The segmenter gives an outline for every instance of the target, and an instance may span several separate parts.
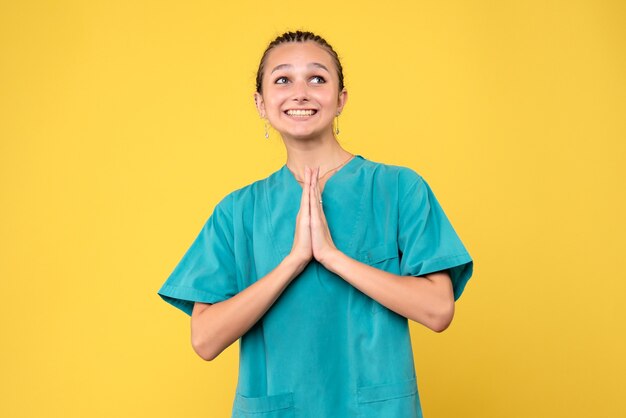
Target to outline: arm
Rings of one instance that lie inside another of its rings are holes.
[[[297,215],[293,247],[289,255],[283,259],[279,265],[265,276],[235,295],[228,299],[214,304],[209,304],[196,302],[192,311],[191,328],[191,340],[193,348],[199,356],[208,361],[214,359],[226,348],[248,331],[265,313],[273,304],[293,279],[301,273],[312,258],[311,237],[309,226],[310,218],[309,209],[309,185],[311,173],[308,167],[305,174],[306,181],[302,192],[300,209]]]
[[[191,340],[194,351],[203,359],[209,361],[214,359],[226,348],[248,331],[265,313],[269,309],[292,280],[303,270],[307,263],[299,261],[294,257],[288,255],[277,267],[265,276],[229,299],[213,304],[195,302],[191,319]]]
[[[420,276],[402,276],[384,271],[360,262],[349,257],[337,249],[328,253],[321,263],[329,270],[338,275],[365,294],[395,312],[427,327],[436,332],[441,332],[447,328],[451,322],[454,314],[454,298],[451,280],[446,270]]]
[[[402,276],[384,271],[360,262],[349,257],[336,248],[333,242],[324,213],[323,208],[319,202],[321,195],[316,174],[310,177],[310,198],[312,248],[314,257],[329,270],[341,277],[353,286],[383,305],[399,314],[422,324],[434,331],[440,332],[446,329],[450,324],[454,314],[454,296],[452,284],[449,274],[446,270],[420,276]]]

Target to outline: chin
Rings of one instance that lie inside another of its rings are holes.
[[[293,129],[289,130],[279,131],[282,137],[287,137],[299,140],[308,140],[317,138],[321,137],[325,135],[329,132],[332,133],[332,126],[327,129],[322,130],[314,129]]]
[[[310,140],[321,137],[323,135],[319,132],[283,132],[285,133],[281,135],[298,140],[304,141],[306,140]]]

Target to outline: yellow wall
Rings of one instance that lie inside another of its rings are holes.
[[[350,98],[341,119],[340,141],[346,149],[376,161],[409,166],[425,176],[476,262],[474,276],[460,300],[452,327],[438,335],[413,322],[412,334],[423,408],[427,418],[624,417],[626,330],[624,252],[626,201],[626,4],[622,1],[479,1],[289,2],[272,0],[228,2],[106,1],[2,1],[0,8],[0,276],[2,343],[0,347],[0,417],[228,417],[236,384],[238,345],[233,345],[213,362],[203,362],[190,347],[188,317],[163,302],[156,293],[220,198],[228,192],[270,174],[284,163],[285,151],[275,131],[267,142],[252,99],[257,61],[269,40],[288,29],[311,29],[325,36],[342,56]]]

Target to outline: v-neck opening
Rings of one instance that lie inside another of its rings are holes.
[[[366,159],[361,154],[354,154],[354,156],[327,180],[322,195],[324,202],[324,212],[330,226],[335,228],[337,232],[333,237],[335,244],[347,254],[354,254],[355,239],[358,235],[364,194],[355,189],[354,184],[358,178],[363,178],[358,174]],[[285,164],[276,172],[277,177],[275,182],[265,188],[265,206],[268,222],[267,234],[271,237],[277,257],[281,260],[289,254],[293,242],[295,231],[295,220],[300,207],[301,197],[303,189],[290,169]],[[353,213],[349,220],[343,218],[344,213]]]
[[[335,177],[340,176],[341,178],[341,174],[345,174],[345,171],[349,171],[348,169],[355,164],[357,159],[363,160],[364,158],[359,154],[354,154],[354,156],[344,165],[330,177],[326,181],[324,188],[322,191],[322,197],[326,191],[328,186]],[[281,169],[286,170],[286,175],[290,177],[292,182],[299,187],[301,194],[303,187],[296,178],[292,171],[287,167],[286,162]]]

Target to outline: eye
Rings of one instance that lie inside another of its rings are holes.
[[[321,76],[314,76],[310,79],[315,83],[318,84],[325,83],[325,79]]]
[[[281,77],[280,77],[275,80],[275,84],[285,84],[287,81],[287,77],[283,76]]]

